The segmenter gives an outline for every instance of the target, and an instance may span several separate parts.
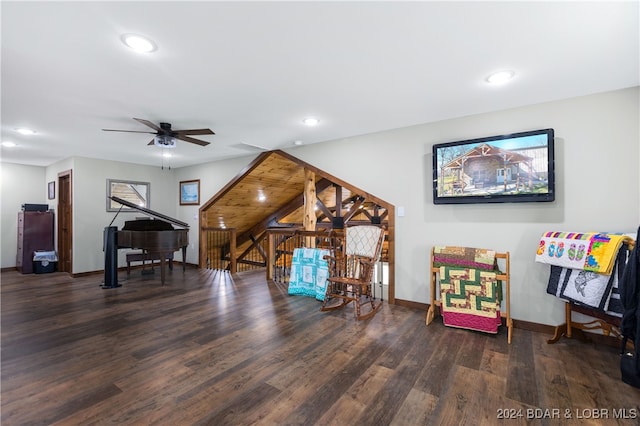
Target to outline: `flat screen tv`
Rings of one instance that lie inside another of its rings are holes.
[[[533,131],[436,144],[433,145],[433,199],[435,204],[492,203],[519,202],[552,202],[555,198],[554,163],[554,129],[542,129]]]

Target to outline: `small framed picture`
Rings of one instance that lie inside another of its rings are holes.
[[[55,199],[55,181],[52,181],[48,183],[48,199],[50,200]]]
[[[188,181],[181,181],[179,190],[180,194],[180,205],[200,205],[200,180],[190,180]]]

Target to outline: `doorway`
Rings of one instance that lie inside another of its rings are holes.
[[[73,270],[72,267],[73,252],[72,241],[73,230],[72,211],[72,171],[68,170],[58,174],[58,186],[59,190],[58,197],[58,222],[57,226],[58,246],[58,271],[71,274]]]

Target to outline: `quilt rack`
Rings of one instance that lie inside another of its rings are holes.
[[[564,336],[568,338],[573,338],[573,329],[580,330],[600,330],[604,336],[608,336],[612,335],[617,338],[622,338],[619,329],[621,318],[616,316],[610,315],[591,307],[580,305],[570,301],[566,301],[565,306],[565,323],[556,326],[553,337],[546,342],[549,344],[553,344],[557,342]],[[593,318],[593,320],[586,322],[581,322],[573,321],[572,316],[573,311]],[[633,251],[636,241],[628,241],[624,243],[629,251]]]
[[[508,342],[510,345],[512,340],[513,324],[510,313],[510,256],[509,252],[500,253],[496,252],[494,258],[503,260],[505,264],[504,271],[500,270],[496,275],[496,279],[504,283],[504,298],[505,310],[499,313],[504,320],[508,331]],[[435,316],[435,307],[438,306],[441,310],[441,300],[436,299],[439,292],[439,278],[440,268],[434,266],[434,261],[435,247],[432,246],[430,260],[430,282],[431,296],[429,308],[426,317],[426,325],[429,325],[433,320]]]

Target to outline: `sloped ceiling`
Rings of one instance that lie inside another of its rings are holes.
[[[305,168],[315,173],[318,199],[328,208],[333,208],[336,204],[334,184],[341,186],[341,200],[346,200],[356,195],[363,196],[370,204],[376,204],[386,209],[393,207],[386,202],[282,151],[277,150],[261,154],[222,189],[200,207],[201,227],[222,228],[235,228],[238,235],[246,233],[258,225],[264,224],[255,229],[269,226],[302,224],[302,211],[305,176],[304,172]],[[353,220],[368,220],[363,212],[353,216]],[[322,211],[317,211],[317,217],[322,218]]]

